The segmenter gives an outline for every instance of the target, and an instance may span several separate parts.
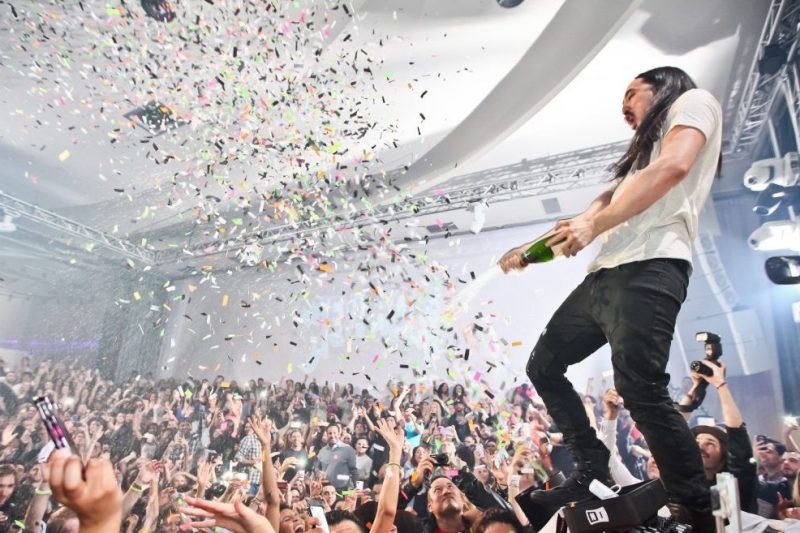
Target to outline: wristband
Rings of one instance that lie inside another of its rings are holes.
[[[403,470],[403,467],[398,463],[392,462],[390,462],[385,464],[387,467],[391,466],[395,466],[399,468],[401,470]]]
[[[52,495],[52,491],[48,489],[46,490],[36,489],[35,491],[35,495],[40,496],[48,496]]]
[[[716,386],[717,391],[718,390],[722,387],[728,384],[726,383],[728,382],[724,381],[718,386]]]
[[[134,483],[130,486],[129,490],[136,493],[142,493],[144,489],[140,486]]]

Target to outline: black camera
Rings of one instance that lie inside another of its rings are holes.
[[[440,453],[435,455],[431,456],[431,460],[434,465],[439,467],[443,467],[449,465],[450,461],[447,453]]]
[[[716,334],[709,332],[698,332],[696,335],[696,341],[704,343],[706,355],[705,360],[716,365],[718,360],[722,355],[721,338]],[[709,377],[713,374],[712,370],[701,362],[696,360],[691,362],[690,367],[692,371],[700,374]]]

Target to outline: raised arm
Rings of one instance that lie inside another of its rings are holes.
[[[159,467],[158,461],[143,461],[140,465],[138,473],[136,478],[123,496],[122,507],[122,515],[123,521],[129,514],[142,495],[143,491],[149,487],[152,480],[156,475]]]
[[[389,533],[393,525],[397,513],[400,485],[403,474],[403,470],[400,464],[404,439],[403,435],[399,436],[389,426],[385,419],[380,419],[378,423],[377,430],[389,446],[389,459],[386,468],[383,485],[380,492],[375,520],[369,533]]]
[[[272,437],[271,433],[272,429],[272,423],[270,419],[266,417],[262,422],[255,416],[252,415],[248,423],[261,442],[262,452],[262,484],[266,506],[265,515],[276,532],[279,528],[280,508],[280,492],[277,485],[274,467],[271,460]]]

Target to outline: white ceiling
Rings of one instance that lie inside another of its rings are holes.
[[[275,2],[281,15],[265,9],[269,2],[232,1],[222,6],[186,1],[179,3],[177,21],[167,26],[142,16],[138,2],[127,0],[130,16],[108,9],[109,1],[89,0],[81,3],[15,1],[16,17],[8,14],[10,5],[0,5],[4,21],[0,29],[0,190],[91,226],[157,249],[170,243],[227,237],[243,229],[235,220],[262,226],[320,215],[306,206],[340,198],[337,190],[320,179],[352,181],[411,165],[397,183],[417,192],[467,173],[624,139],[630,136],[619,112],[621,93],[634,74],[665,63],[682,67],[722,100],[728,117],[753,54],[768,2],[744,0],[613,1],[624,17],[595,34],[572,27],[562,17],[578,8],[582,18],[606,20],[610,4],[577,0],[529,0],[514,10],[499,8],[494,0],[365,0],[346,3],[353,18],[333,1]],[[121,115],[155,96],[192,124],[150,139]],[[498,98],[496,89],[520,65],[533,59],[541,64],[541,79],[529,80],[529,88]],[[242,207],[264,197],[277,190],[308,197],[247,218]],[[520,113],[492,130],[469,120],[477,108],[486,113],[517,108]],[[573,69],[555,79],[547,67],[554,57],[574,62]],[[524,204],[504,213],[504,224],[525,221]],[[556,33],[564,42],[541,50],[542,36]],[[361,140],[343,134],[360,127],[369,128]],[[252,138],[269,139],[270,146],[253,149]],[[592,50],[592,56],[570,57],[574,50]],[[285,218],[266,220],[262,215],[279,212]],[[306,144],[309,137],[319,144],[319,154]],[[426,156],[439,166],[425,166]],[[199,15],[202,28],[192,29]],[[308,173],[308,180],[291,174]],[[597,40],[605,31],[607,42]]]

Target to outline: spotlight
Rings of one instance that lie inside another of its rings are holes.
[[[488,205],[485,201],[481,201],[474,204],[469,208],[473,213],[473,220],[470,226],[470,231],[474,234],[479,234],[482,230],[485,224],[486,218],[486,210]]]
[[[783,220],[764,223],[751,234],[748,239],[748,243],[752,249],[758,251],[793,250],[800,251],[800,221],[796,220]]]
[[[505,8],[512,8],[517,6],[521,4],[524,0],[497,0],[498,5]]]
[[[797,152],[789,152],[781,158],[775,158],[765,159],[753,162],[750,168],[745,172],[743,180],[745,186],[749,189],[758,192],[765,190],[769,184],[774,183],[786,187],[797,185],[800,180],[800,157]]]
[[[796,284],[800,283],[800,256],[775,256],[766,260],[765,265],[765,270],[768,277],[773,283],[781,285]]]
[[[0,232],[5,233],[10,233],[16,231],[17,227],[13,222],[15,215],[5,210],[2,221],[0,221]]]
[[[141,5],[147,15],[148,16],[160,22],[170,22],[175,18],[176,14],[174,10],[174,4],[163,0],[141,0]]]
[[[771,182],[764,190],[760,192],[756,200],[756,204],[753,209],[756,214],[764,216],[772,215],[776,211],[783,205],[792,205],[797,200],[799,187],[785,187]]]
[[[760,74],[764,76],[770,76],[775,74],[786,64],[788,57],[787,49],[785,45],[778,43],[774,43],[766,46],[762,56],[758,63],[758,69]]]

